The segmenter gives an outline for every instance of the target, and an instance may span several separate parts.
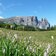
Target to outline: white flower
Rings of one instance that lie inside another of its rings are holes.
[[[31,36],[28,38],[31,39]]]
[[[41,47],[41,44],[38,46]]]
[[[12,43],[14,43],[15,39],[16,38],[13,38]]]
[[[51,35],[51,39],[54,39],[53,35],[52,37]]]
[[[9,33],[7,33],[7,36],[10,37]]]
[[[50,48],[51,48],[50,44],[48,44],[47,51],[48,54]]]
[[[30,51],[32,51],[32,46],[29,46]]]
[[[19,38],[17,36],[17,34],[14,34],[15,39]]]
[[[44,55],[45,56],[47,56],[47,52],[45,50]]]
[[[23,39],[26,40],[26,37]]]
[[[5,53],[5,49],[3,49],[3,53]]]
[[[34,47],[32,51],[35,53],[36,53],[36,51]]]
[[[25,49],[28,50],[28,47]]]
[[[26,43],[25,39],[24,42],[25,43]]]
[[[23,56],[26,56],[24,54],[23,52]]]
[[[13,38],[12,36],[12,43],[14,43],[17,38],[17,34],[14,34]]]
[[[10,35],[10,32],[9,33]]]
[[[51,45],[49,43],[45,52],[44,51],[44,56],[48,56],[49,51],[51,47]]]

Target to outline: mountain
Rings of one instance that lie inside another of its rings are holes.
[[[35,16],[14,16],[16,17],[12,17],[10,18],[4,19],[4,22],[13,24],[13,23],[25,25],[30,25],[31,26],[35,24],[36,24],[36,22],[38,21],[34,20],[38,18]]]
[[[45,19],[41,19],[40,22],[37,17],[38,16],[16,16],[14,17],[6,18],[6,19],[2,17],[0,17],[0,22],[5,22],[3,23],[11,24],[16,23],[18,25],[26,25],[30,26],[37,27],[41,29],[47,29],[49,26],[50,28],[50,26],[49,22]]]

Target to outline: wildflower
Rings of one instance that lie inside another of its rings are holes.
[[[5,53],[5,49],[3,49],[3,53]]]
[[[51,35],[51,39],[54,39],[53,35],[52,37]]]
[[[31,36],[28,38],[31,39]]]
[[[12,43],[14,43],[15,39],[16,38],[13,38]]]
[[[17,38],[17,34],[14,34],[14,35],[12,39],[12,43],[14,43]]]
[[[47,51],[48,54],[50,48],[51,48],[50,44],[48,44]]]
[[[17,36],[17,34],[14,34],[15,39],[19,38]]]
[[[0,32],[3,32],[1,29]]]
[[[44,51],[44,56],[48,56],[49,51],[51,47],[49,43],[45,52]]]
[[[32,51],[32,46],[29,46],[29,50]]]
[[[26,37],[23,39],[26,40]]]
[[[47,56],[47,52],[45,50],[44,55],[45,56]]]
[[[25,43],[26,43],[25,39],[24,42]]]
[[[36,49],[34,47],[32,51],[35,53],[36,53]]]
[[[26,49],[27,51],[28,49],[28,45]]]
[[[24,53],[21,55],[25,56]]]
[[[7,33],[7,36],[10,37],[10,35],[11,34]]]
[[[41,47],[41,44],[38,46]]]

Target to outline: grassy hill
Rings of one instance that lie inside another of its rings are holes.
[[[14,38],[13,37],[16,33],[17,35],[17,37],[23,41],[25,37],[26,38],[31,38],[31,42],[34,43],[41,45],[43,48],[47,48],[47,45],[50,44],[51,44],[51,47],[54,53],[56,53],[56,31],[20,31],[12,30],[1,28],[0,29],[0,37],[7,36]],[[52,37],[53,35],[53,39]],[[19,40],[18,41],[19,43]]]

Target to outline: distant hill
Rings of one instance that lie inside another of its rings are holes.
[[[0,22],[3,22],[9,24],[13,24],[14,23],[18,25],[26,25],[30,26],[37,27],[41,29],[47,29],[49,26],[50,28],[50,26],[49,22],[45,19],[42,18],[40,21],[38,20],[37,16],[14,16],[16,17],[5,18],[7,19],[0,17]]]

